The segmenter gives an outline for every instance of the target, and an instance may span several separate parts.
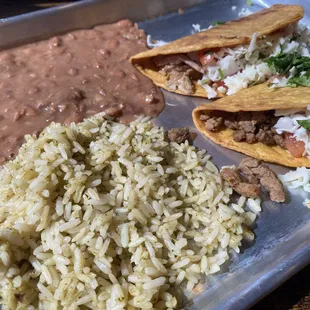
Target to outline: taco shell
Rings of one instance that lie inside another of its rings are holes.
[[[310,167],[310,160],[307,158],[295,158],[286,150],[278,146],[268,146],[260,142],[249,144],[245,142],[237,142],[233,140],[233,130],[226,128],[217,132],[213,132],[206,130],[204,122],[200,120],[200,114],[206,114],[210,111],[224,111],[229,112],[254,111],[283,110],[305,110],[310,103],[310,87],[305,87],[291,88],[287,87],[283,88],[270,88],[265,84],[261,84],[244,90],[236,94],[222,98],[214,102],[199,106],[193,110],[192,116],[195,125],[198,130],[214,142],[229,149],[242,153],[251,157],[265,161],[279,164],[290,167],[302,167],[300,166]]]
[[[284,5],[278,4],[253,14],[218,26],[177,40],[160,47],[149,50],[138,54],[132,57],[131,61],[137,68],[141,72],[148,77],[157,85],[168,90],[166,86],[167,78],[164,74],[160,73],[158,68],[152,60],[153,57],[161,55],[171,55],[195,52],[207,49],[229,47],[233,47],[237,45],[245,45],[250,43],[253,33],[257,33],[259,36],[268,35],[290,24],[296,23],[304,16],[304,11],[302,7],[297,5]],[[194,82],[195,90],[193,96],[208,97],[203,87]],[[185,94],[176,89],[176,93]],[[218,93],[218,97],[224,96]]]

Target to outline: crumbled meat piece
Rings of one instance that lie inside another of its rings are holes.
[[[169,77],[166,83],[167,88],[172,91],[174,91],[178,89],[179,80],[181,79],[184,73],[182,72],[175,71],[171,71],[171,74],[170,72]]]
[[[254,184],[258,184],[260,183],[258,178],[251,172],[247,174],[244,173],[243,175],[244,177],[249,183]]]
[[[242,178],[235,169],[229,168],[223,168],[220,173],[221,177],[230,184],[231,187],[238,193],[246,197],[256,198],[259,197],[260,187],[261,186],[257,184],[253,184],[245,182],[244,182]]]
[[[237,114],[237,120],[238,122],[243,121],[251,121],[252,117],[252,113],[250,112],[240,112],[238,113]]]
[[[170,73],[171,72],[180,72],[185,73],[191,68],[186,65],[181,64],[175,65],[174,65],[169,64],[162,67],[159,72],[164,74],[166,75]]]
[[[258,160],[250,158],[244,158],[241,162],[239,167],[247,168],[251,170],[251,171],[259,180],[261,184],[269,193],[271,200],[277,202],[285,202],[285,191],[283,186],[281,182],[277,177],[275,173],[268,167],[266,165],[262,164]]]
[[[237,114],[237,116],[238,126],[239,130],[243,130],[247,133],[254,133],[256,128],[255,126],[257,122],[251,118],[253,113],[249,112],[241,112]]]
[[[285,193],[284,188],[282,184],[275,174],[270,168],[263,164],[262,164],[257,167],[252,169],[253,172],[260,180],[261,185],[269,192],[271,200],[277,202],[284,202],[285,200]]]
[[[238,123],[235,121],[233,121],[225,119],[224,121],[224,125],[228,128],[233,130],[237,130],[238,128]]]
[[[173,70],[175,66],[173,65],[166,65],[162,67],[159,71],[161,73],[165,75],[166,75],[171,71]]]
[[[173,69],[169,72],[168,79],[166,83],[168,89],[174,91],[178,89],[188,95],[193,93],[194,87],[194,86],[191,80],[187,74],[191,72],[187,68],[185,72],[183,71],[178,71],[174,69]]]
[[[184,93],[187,94],[192,94],[194,89],[194,86],[189,76],[184,74],[179,80],[178,89]]]
[[[272,131],[270,130],[266,130],[260,129],[258,133],[257,132],[256,137],[258,141],[263,143],[269,146],[271,146],[275,145],[275,142]]]
[[[269,119],[269,123],[272,128],[277,122],[279,118],[277,117],[272,117]]]
[[[237,130],[239,131],[234,131],[233,134],[233,140],[237,142],[245,141],[246,137],[246,133],[242,130]]]
[[[255,121],[256,123],[257,124],[262,123],[266,121],[266,113],[264,111],[260,111],[258,112],[252,112],[251,115],[251,119]]]
[[[250,144],[252,144],[256,142],[257,142],[256,138],[254,133],[246,133],[246,142]]]
[[[256,128],[255,126],[256,122],[254,121],[239,121],[238,125],[240,130],[241,129],[243,130],[247,133],[254,133]]]
[[[189,128],[174,128],[168,131],[168,140],[171,142],[175,142],[179,144],[183,143],[187,140],[190,142],[194,140],[196,138],[196,134],[189,131]]]
[[[245,164],[244,165],[242,160],[240,164],[239,163],[238,172],[240,173],[247,179],[249,183],[255,184],[259,184],[259,180],[254,174],[251,170],[249,166]],[[245,161],[247,160],[251,160],[251,158],[246,158]]]
[[[276,144],[280,146],[281,148],[285,148],[284,139],[282,135],[277,134],[276,133],[273,137]]]
[[[209,119],[211,117],[209,115],[205,114],[200,114],[200,118],[199,116],[200,120],[205,121]]]
[[[234,188],[235,187],[240,183],[242,182],[242,178],[241,177],[236,170],[232,168],[226,168],[228,167],[224,168],[220,171],[220,176],[226,181],[230,184],[230,186]]]
[[[260,193],[260,185],[258,184],[253,184],[245,182],[241,182],[237,187],[233,188],[236,192],[243,196],[250,198],[258,198]]]
[[[260,182],[263,187],[269,192],[270,198],[272,201],[279,202],[284,202],[285,200],[285,191],[283,186],[281,182],[277,177],[269,168],[265,166],[264,169],[265,174],[264,175],[260,177]]]
[[[214,132],[219,130],[223,124],[223,118],[221,117],[211,117],[205,121],[205,126],[207,130],[212,131]]]
[[[154,63],[159,67],[161,67],[167,65],[177,65],[183,63],[184,61],[189,59],[186,55],[178,54],[176,55],[161,55],[153,58]]]

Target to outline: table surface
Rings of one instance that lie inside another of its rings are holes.
[[[310,310],[310,264],[277,289],[263,299],[251,309],[254,310],[266,309],[280,310],[285,310],[289,309],[298,310]],[[74,1],[59,0],[54,2],[38,0],[37,1],[31,0],[24,1],[22,0],[2,0],[0,3],[0,18],[8,17],[54,6],[68,3]]]

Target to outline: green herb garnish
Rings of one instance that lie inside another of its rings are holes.
[[[252,0],[247,0],[247,4],[250,6],[252,6],[253,3]]]
[[[293,76],[290,77],[288,81],[287,86],[291,87],[304,86],[310,86],[310,57],[302,56],[295,53],[290,54],[281,52],[277,56],[273,56],[265,61],[272,70],[274,74],[288,75],[290,70],[293,68],[294,71]],[[302,71],[303,75],[301,77]]]
[[[219,74],[222,81],[225,77],[225,76],[221,68],[219,68],[218,71]]]
[[[308,130],[310,130],[310,120],[297,120],[297,123],[304,128]]]
[[[218,26],[226,23],[222,21],[215,21],[211,23],[213,27],[214,26]]]
[[[295,76],[299,76],[301,72],[310,70],[310,57],[302,56],[301,56],[296,53],[284,53],[280,52],[277,56],[273,56],[267,59],[266,62],[271,69],[276,73],[285,74],[289,72],[289,70],[295,67],[296,71]]]
[[[296,76],[289,79],[287,85],[291,87],[295,87],[300,86],[309,87],[310,85],[310,78],[309,74],[301,76]]]

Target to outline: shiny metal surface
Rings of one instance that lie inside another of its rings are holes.
[[[184,295],[184,308],[197,310],[216,309],[244,309],[248,308],[265,295],[310,262],[310,210],[301,204],[307,195],[298,191],[288,194],[288,202],[284,204],[276,204],[266,200],[263,205],[263,211],[259,216],[256,224],[253,228],[256,236],[255,242],[250,245],[244,244],[242,253],[237,255],[232,253],[232,263],[225,266],[223,272],[215,276],[207,276],[205,284],[201,284],[193,293]],[[192,24],[200,24],[203,28],[208,27],[212,21],[224,21],[237,18],[241,8],[246,7],[254,11],[268,6],[278,2],[271,0],[253,1],[253,5],[248,7],[245,0],[156,0],[108,0],[104,1],[84,1],[80,3],[62,7],[2,20],[0,24],[0,46],[4,47],[32,41],[66,31],[84,27],[90,27],[96,24],[113,22],[122,18],[130,18],[139,22],[139,26],[154,38],[169,41],[190,34],[193,29]],[[165,92],[167,106],[156,122],[167,128],[187,126],[193,128],[191,112],[196,105],[206,102],[206,100],[182,96]],[[213,144],[199,134],[194,144],[198,147],[207,149],[217,166],[237,164],[243,156]],[[280,3],[299,3],[303,5],[306,11],[304,22],[309,23],[310,19],[310,0],[282,1]],[[283,167],[272,165],[276,172],[283,173],[289,170]],[[176,9],[188,7],[183,14],[178,14]],[[238,6],[235,11],[230,10],[233,5]],[[160,15],[164,15],[154,19],[148,18]]]

